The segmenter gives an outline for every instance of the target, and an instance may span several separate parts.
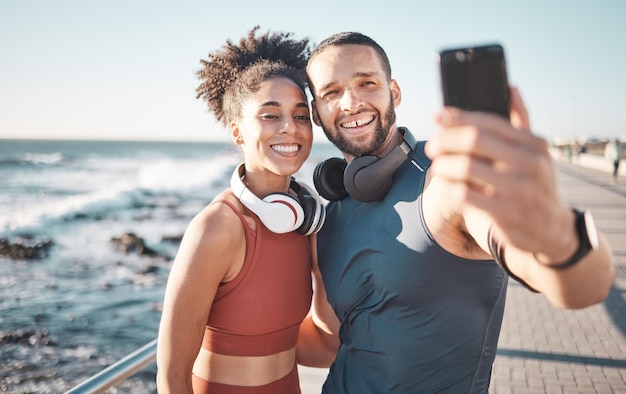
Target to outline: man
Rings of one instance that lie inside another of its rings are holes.
[[[612,141],[611,141],[606,144],[604,154],[605,156],[613,166],[612,177],[612,181],[615,186],[618,182],[619,172],[620,163],[622,154],[622,146],[619,139],[616,138]]]
[[[392,79],[388,57],[376,42],[359,33],[339,33],[321,42],[308,61],[307,73],[313,98],[313,120],[342,152],[347,163],[325,162],[316,169],[315,180],[321,194],[334,201],[328,204],[326,223],[317,238],[318,270],[315,277],[317,286],[312,315],[300,328],[299,361],[304,365],[325,366],[332,363],[323,393],[358,393],[487,392],[502,320],[508,275],[546,296],[553,304],[566,308],[582,308],[604,300],[615,278],[610,249],[602,235],[597,235],[591,217],[568,207],[558,194],[555,171],[545,141],[531,134],[528,116],[517,89],[511,88],[511,120],[496,115],[445,108],[435,117],[441,131],[427,143],[415,143],[409,130],[396,126],[395,109],[402,102],[399,83]],[[391,181],[387,191],[373,190],[387,179]],[[338,190],[336,172],[341,172],[344,190]]]

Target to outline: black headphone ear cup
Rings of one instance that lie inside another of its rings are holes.
[[[337,201],[349,196],[344,186],[344,171],[347,164],[345,160],[337,158],[332,158],[319,163],[315,168],[313,176],[314,185],[319,194],[324,198],[330,201]]]
[[[392,183],[392,172],[384,172],[378,171],[376,163],[382,160],[375,156],[363,156],[354,159],[347,166],[344,173],[343,181],[346,191],[354,198],[363,202],[369,202],[381,200],[386,195],[390,188]]]
[[[325,208],[318,194],[306,184],[301,184],[293,180],[290,187],[291,190],[297,192],[297,198],[301,206],[304,213],[304,218],[302,223],[296,230],[299,234],[307,236],[318,232],[321,228],[325,220]]]
[[[326,213],[325,206],[317,192],[305,183],[301,184],[297,184],[301,187],[297,194],[300,201],[302,201],[302,206],[305,213],[305,220],[310,219],[306,227],[303,225],[299,230],[300,233],[306,236],[319,232],[325,221]]]
[[[316,213],[317,205],[317,201],[312,196],[308,195],[300,195],[299,200],[301,204],[304,211],[304,220],[301,226],[297,230],[298,233],[304,235],[308,235],[310,231],[314,224],[316,218],[317,212]]]

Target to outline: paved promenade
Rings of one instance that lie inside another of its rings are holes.
[[[564,310],[551,306],[542,295],[533,294],[512,280],[508,290],[504,321],[493,371],[490,393],[496,394],[583,393],[626,393],[626,177],[622,176],[618,185],[613,185],[608,172],[559,161],[558,165],[560,189],[565,199],[573,205],[590,209],[594,215],[598,228],[606,235],[614,250],[617,277],[614,287],[607,300],[602,304],[581,310]],[[326,370],[300,368],[303,394],[319,394]]]
[[[558,165],[560,186],[563,197],[572,205],[588,208],[592,211],[598,228],[605,234],[613,248],[617,275],[614,288],[605,302],[596,306],[576,311],[564,310],[551,306],[541,295],[533,294],[514,281],[510,281],[504,320],[494,367],[490,393],[626,393],[626,177],[620,177],[621,184],[614,186],[609,173],[579,166],[560,161]]]

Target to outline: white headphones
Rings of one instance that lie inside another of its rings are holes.
[[[309,235],[319,231],[325,221],[325,207],[312,189],[305,185],[301,185],[292,178],[290,185],[290,190],[297,194],[297,198],[287,193],[272,193],[260,199],[247,188],[242,181],[245,174],[245,166],[242,162],[235,169],[231,178],[231,188],[237,198],[249,209],[258,216],[261,221],[270,231],[280,234],[295,231],[303,235]]]

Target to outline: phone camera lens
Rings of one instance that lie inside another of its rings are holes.
[[[466,56],[464,52],[462,51],[457,51],[456,50],[455,55],[456,60],[460,62],[464,62],[466,60]]]

